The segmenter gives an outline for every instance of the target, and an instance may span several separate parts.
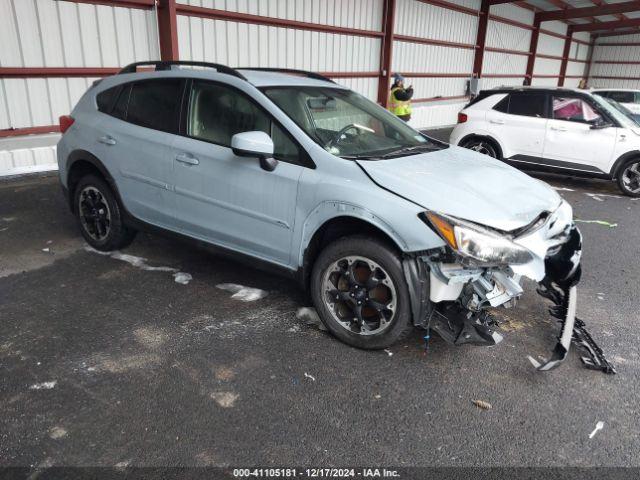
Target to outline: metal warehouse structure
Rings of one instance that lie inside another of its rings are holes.
[[[318,71],[345,84],[373,100],[385,105],[392,72],[402,72],[417,90],[412,125],[421,128],[450,125],[467,100],[468,79],[479,78],[482,88],[520,84],[576,86],[583,77],[593,86],[640,87],[640,0],[538,0],[516,1],[494,0],[0,0],[0,143],[0,175],[53,168],[55,136],[50,142],[12,137],[56,132],[58,116],[68,113],[93,80],[113,73],[128,63],[158,58],[211,61],[237,66],[286,67]]]

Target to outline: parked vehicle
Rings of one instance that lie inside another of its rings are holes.
[[[450,142],[502,160],[523,169],[558,172],[567,174],[617,180],[619,187],[626,195],[640,197],[640,129],[636,123],[599,96],[583,90],[562,88],[513,87],[483,91],[460,112],[458,122],[451,135]]]
[[[606,101],[615,108],[625,115],[631,119],[640,127],[640,114],[635,114],[627,108],[621,104],[616,101],[609,98],[605,98]]]
[[[146,62],[125,67],[120,73],[96,83],[61,122],[63,134],[57,148],[61,183],[85,240],[94,248],[105,251],[123,248],[132,241],[137,229],[150,226],[174,232],[242,255],[294,276],[308,289],[322,321],[333,335],[352,346],[375,349],[388,347],[416,326],[434,330],[452,344],[494,345],[500,339],[485,308],[512,305],[522,293],[521,277],[533,279],[560,305],[564,339],[544,369],[557,365],[566,355],[575,317],[575,285],[579,279],[581,243],[570,205],[545,184],[491,158],[437,141],[415,130],[378,105],[318,74],[288,70],[234,69],[221,65],[192,62]],[[142,64],[148,71],[135,72]]]
[[[640,90],[630,89],[604,89],[596,88],[591,90],[595,94],[599,95],[605,98],[611,99],[621,104],[635,114],[640,114]]]

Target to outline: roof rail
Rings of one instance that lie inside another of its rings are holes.
[[[289,73],[308,77],[309,78],[335,83],[333,80],[318,73],[309,71],[295,69],[281,68],[255,67],[237,67],[236,70],[251,70],[268,72],[272,72]]]
[[[240,73],[237,70],[222,64],[196,61],[144,61],[130,64],[121,69],[117,74],[122,74],[135,73],[138,67],[143,66],[155,66],[155,71],[171,70],[171,67],[175,65],[178,66],[182,65],[187,66],[195,66],[215,69],[217,72],[231,75],[246,81],[247,79]]]

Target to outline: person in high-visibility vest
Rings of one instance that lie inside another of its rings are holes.
[[[388,110],[406,122],[410,121],[412,109],[411,104],[411,99],[414,93],[412,85],[407,88],[404,87],[404,77],[398,73],[394,73],[394,82],[389,93],[388,106]]]

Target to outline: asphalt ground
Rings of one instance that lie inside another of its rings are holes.
[[[546,312],[548,304],[526,283],[524,297],[515,309],[495,311],[506,339],[497,347],[452,347],[435,337],[427,354],[420,330],[388,351],[362,351],[346,346],[297,313],[308,301],[293,282],[158,235],[141,234],[124,253],[146,259],[132,263],[86,250],[74,220],[65,205],[55,174],[0,181],[0,466],[317,466],[640,466],[638,291],[640,283],[640,202],[621,196],[611,182],[538,175],[561,190],[580,220],[604,220],[618,225],[613,228],[597,224],[579,224],[584,236],[583,278],[579,288],[578,313],[619,371],[614,377],[585,369],[574,350],[561,368],[545,374],[534,371],[526,356],[548,356],[558,329]],[[268,295],[253,301],[241,301],[217,286],[226,282],[261,289]],[[144,265],[170,267],[193,276],[188,284],[176,283],[173,272],[144,269]],[[490,403],[490,411],[475,407],[474,399]],[[592,438],[588,437],[600,420],[605,424]]]

